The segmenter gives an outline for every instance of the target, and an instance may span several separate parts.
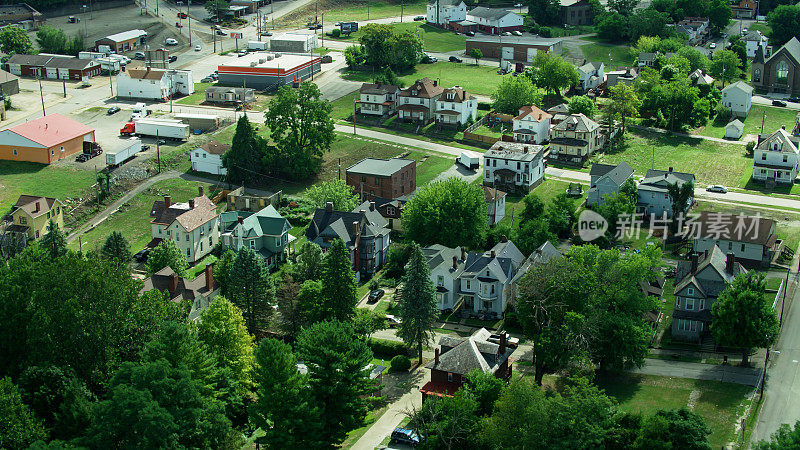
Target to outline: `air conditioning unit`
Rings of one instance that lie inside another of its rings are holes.
[[[250,67],[255,67],[259,64],[258,63],[254,61],[250,63]]]
[[[266,58],[268,62],[269,61],[272,61],[274,59],[274,55],[270,54],[268,54]]]
[[[259,64],[262,64],[266,62],[267,60],[264,58],[260,58],[259,60]]]
[[[281,53],[275,53],[275,58],[279,58],[281,55]]]

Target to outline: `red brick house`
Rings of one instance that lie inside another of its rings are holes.
[[[371,199],[377,197],[392,199],[409,194],[416,189],[416,161],[410,159],[398,158],[385,159],[375,158],[365,158],[346,170],[346,184],[353,187],[356,193],[362,196],[362,200]]]

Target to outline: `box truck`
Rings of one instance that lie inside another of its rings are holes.
[[[167,139],[176,140],[186,140],[189,136],[189,125],[176,120],[157,120],[139,119],[138,121],[126,123],[120,131],[120,136],[129,136],[133,135],[142,136],[150,136]]]
[[[259,41],[249,41],[248,44],[248,50],[256,51],[267,50],[269,45],[269,42],[263,41],[265,42]]]
[[[473,170],[477,169],[480,165],[480,158],[477,153],[471,152],[462,152],[460,156],[458,157],[456,161],[461,164],[465,167],[469,169]]]
[[[106,163],[111,166],[117,166],[129,159],[142,150],[141,139],[134,137],[132,137],[124,143],[122,147],[113,151],[106,152]]]

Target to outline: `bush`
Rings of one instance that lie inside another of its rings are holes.
[[[492,108],[492,104],[489,102],[478,102],[477,109],[482,110],[490,111]]]
[[[340,37],[341,31],[340,29],[336,28],[332,30],[331,29],[330,35],[331,37],[336,38]]]
[[[407,372],[411,367],[411,363],[410,359],[406,356],[402,355],[397,355],[391,359],[390,364],[390,370],[393,372]]]
[[[756,145],[757,144],[753,141],[749,141],[746,145],[746,154],[751,157],[752,157],[754,153],[754,149]]]
[[[409,350],[403,342],[372,338],[368,338],[367,344],[376,356],[380,356],[386,358],[392,358],[399,355],[408,355]]]
[[[376,280],[374,279],[370,281],[368,285],[370,291],[373,291],[378,289],[379,287],[379,282]]]

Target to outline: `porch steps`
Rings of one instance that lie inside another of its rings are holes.
[[[707,336],[702,339],[700,347],[700,351],[706,353],[713,353],[716,349],[716,343],[712,336]]]

